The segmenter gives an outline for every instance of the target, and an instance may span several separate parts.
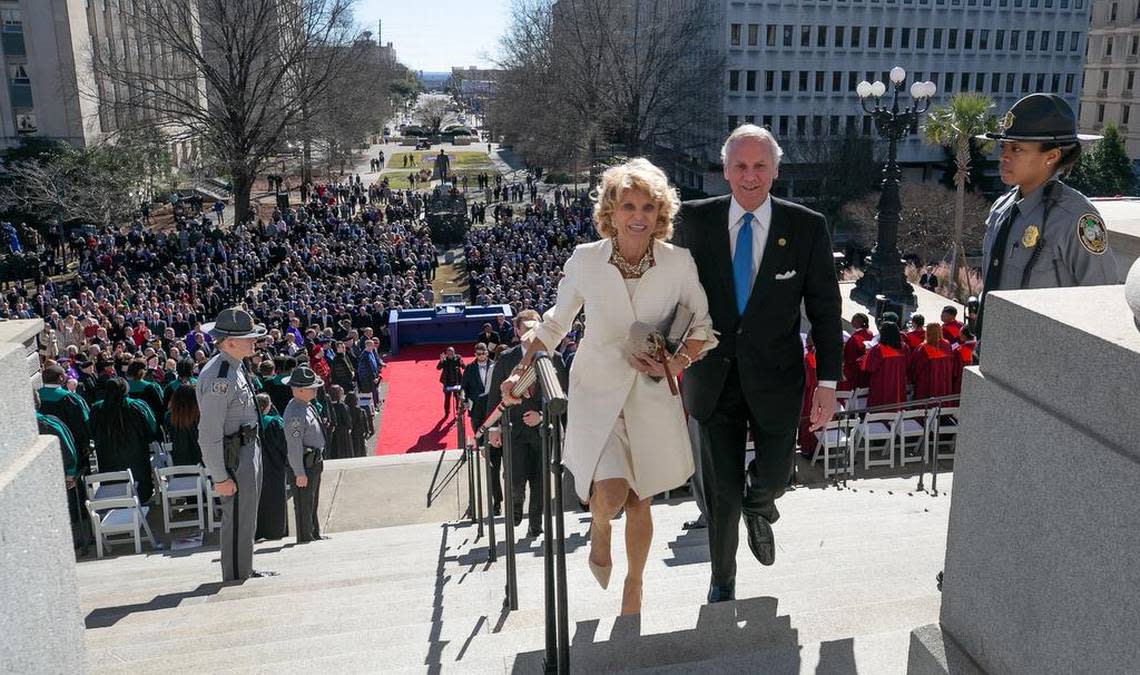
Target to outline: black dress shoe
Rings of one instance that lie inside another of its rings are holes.
[[[531,538],[535,538],[543,533],[541,528],[528,528],[527,537]]]
[[[735,593],[734,584],[724,585],[710,584],[707,599],[708,603],[710,604],[735,600]]]
[[[278,573],[273,571],[262,571],[254,570],[250,572],[248,579],[249,578],[262,578],[273,577],[278,576]]]
[[[774,536],[770,523],[762,516],[745,514],[744,519],[748,536],[749,547],[756,558],[762,565],[769,566],[774,563],[775,555]]]
[[[501,504],[499,503],[495,503],[493,507],[493,515],[496,516],[500,516],[501,514]]]
[[[703,515],[694,520],[685,522],[682,527],[686,530],[707,529],[708,525]]]
[[[514,514],[513,523],[514,527],[520,527],[522,522],[523,518],[522,512]]]

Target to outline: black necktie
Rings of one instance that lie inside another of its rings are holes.
[[[991,251],[991,262],[986,271],[983,290],[987,293],[992,290],[999,290],[999,284],[1006,257],[1008,240],[1013,224],[1019,213],[1019,207],[1015,205],[1008,210],[1003,222],[999,225]]]
[[[982,298],[973,328],[975,338],[980,338],[987,297],[991,290],[999,290],[999,284],[1003,267],[1005,262],[1007,245],[1012,226],[1019,213],[1019,207],[1015,205],[1009,209],[1003,221],[998,228],[991,251],[991,262],[986,270]]]

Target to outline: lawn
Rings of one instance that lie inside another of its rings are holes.
[[[388,178],[390,187],[394,189],[406,189],[410,187],[407,176],[414,170],[434,168],[435,159],[438,155],[438,150],[433,151],[422,151],[394,153],[388,160],[385,171],[380,178]],[[475,176],[483,172],[494,176],[497,172],[489,157],[485,153],[476,151],[453,151],[446,154],[451,160],[450,166],[453,173],[469,176],[469,188],[474,189],[477,183]],[[403,157],[414,154],[416,161],[416,167],[403,167]]]

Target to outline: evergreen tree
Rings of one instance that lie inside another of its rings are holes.
[[[1136,180],[1133,173],[1132,164],[1126,153],[1124,144],[1117,128],[1113,124],[1105,125],[1102,133],[1104,137],[1082,156],[1066,181],[1070,185],[1090,197],[1108,197],[1134,194]]]

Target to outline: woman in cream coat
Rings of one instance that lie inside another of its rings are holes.
[[[670,362],[670,372],[678,374],[716,344],[704,293],[689,251],[668,244],[680,200],[662,171],[647,160],[638,158],[604,172],[597,194],[593,220],[602,240],[579,246],[565,264],[555,307],[548,310],[529,341],[521,364],[502,387],[504,403],[512,404],[509,391],[536,354],[560,343],[583,307],[587,316],[585,336],[579,345],[569,377],[569,411],[563,456],[582,502],[588,499],[592,516],[590,566],[601,587],[607,588],[612,567],[610,551],[611,519],[625,507],[628,568],[622,597],[622,614],[640,612],[642,577],[652,536],[651,497],[682,484],[693,474],[692,452],[680,397],[671,394],[660,363],[627,352],[631,326],[638,322],[659,328],[668,322],[679,304],[693,312],[695,318],[682,349]]]

